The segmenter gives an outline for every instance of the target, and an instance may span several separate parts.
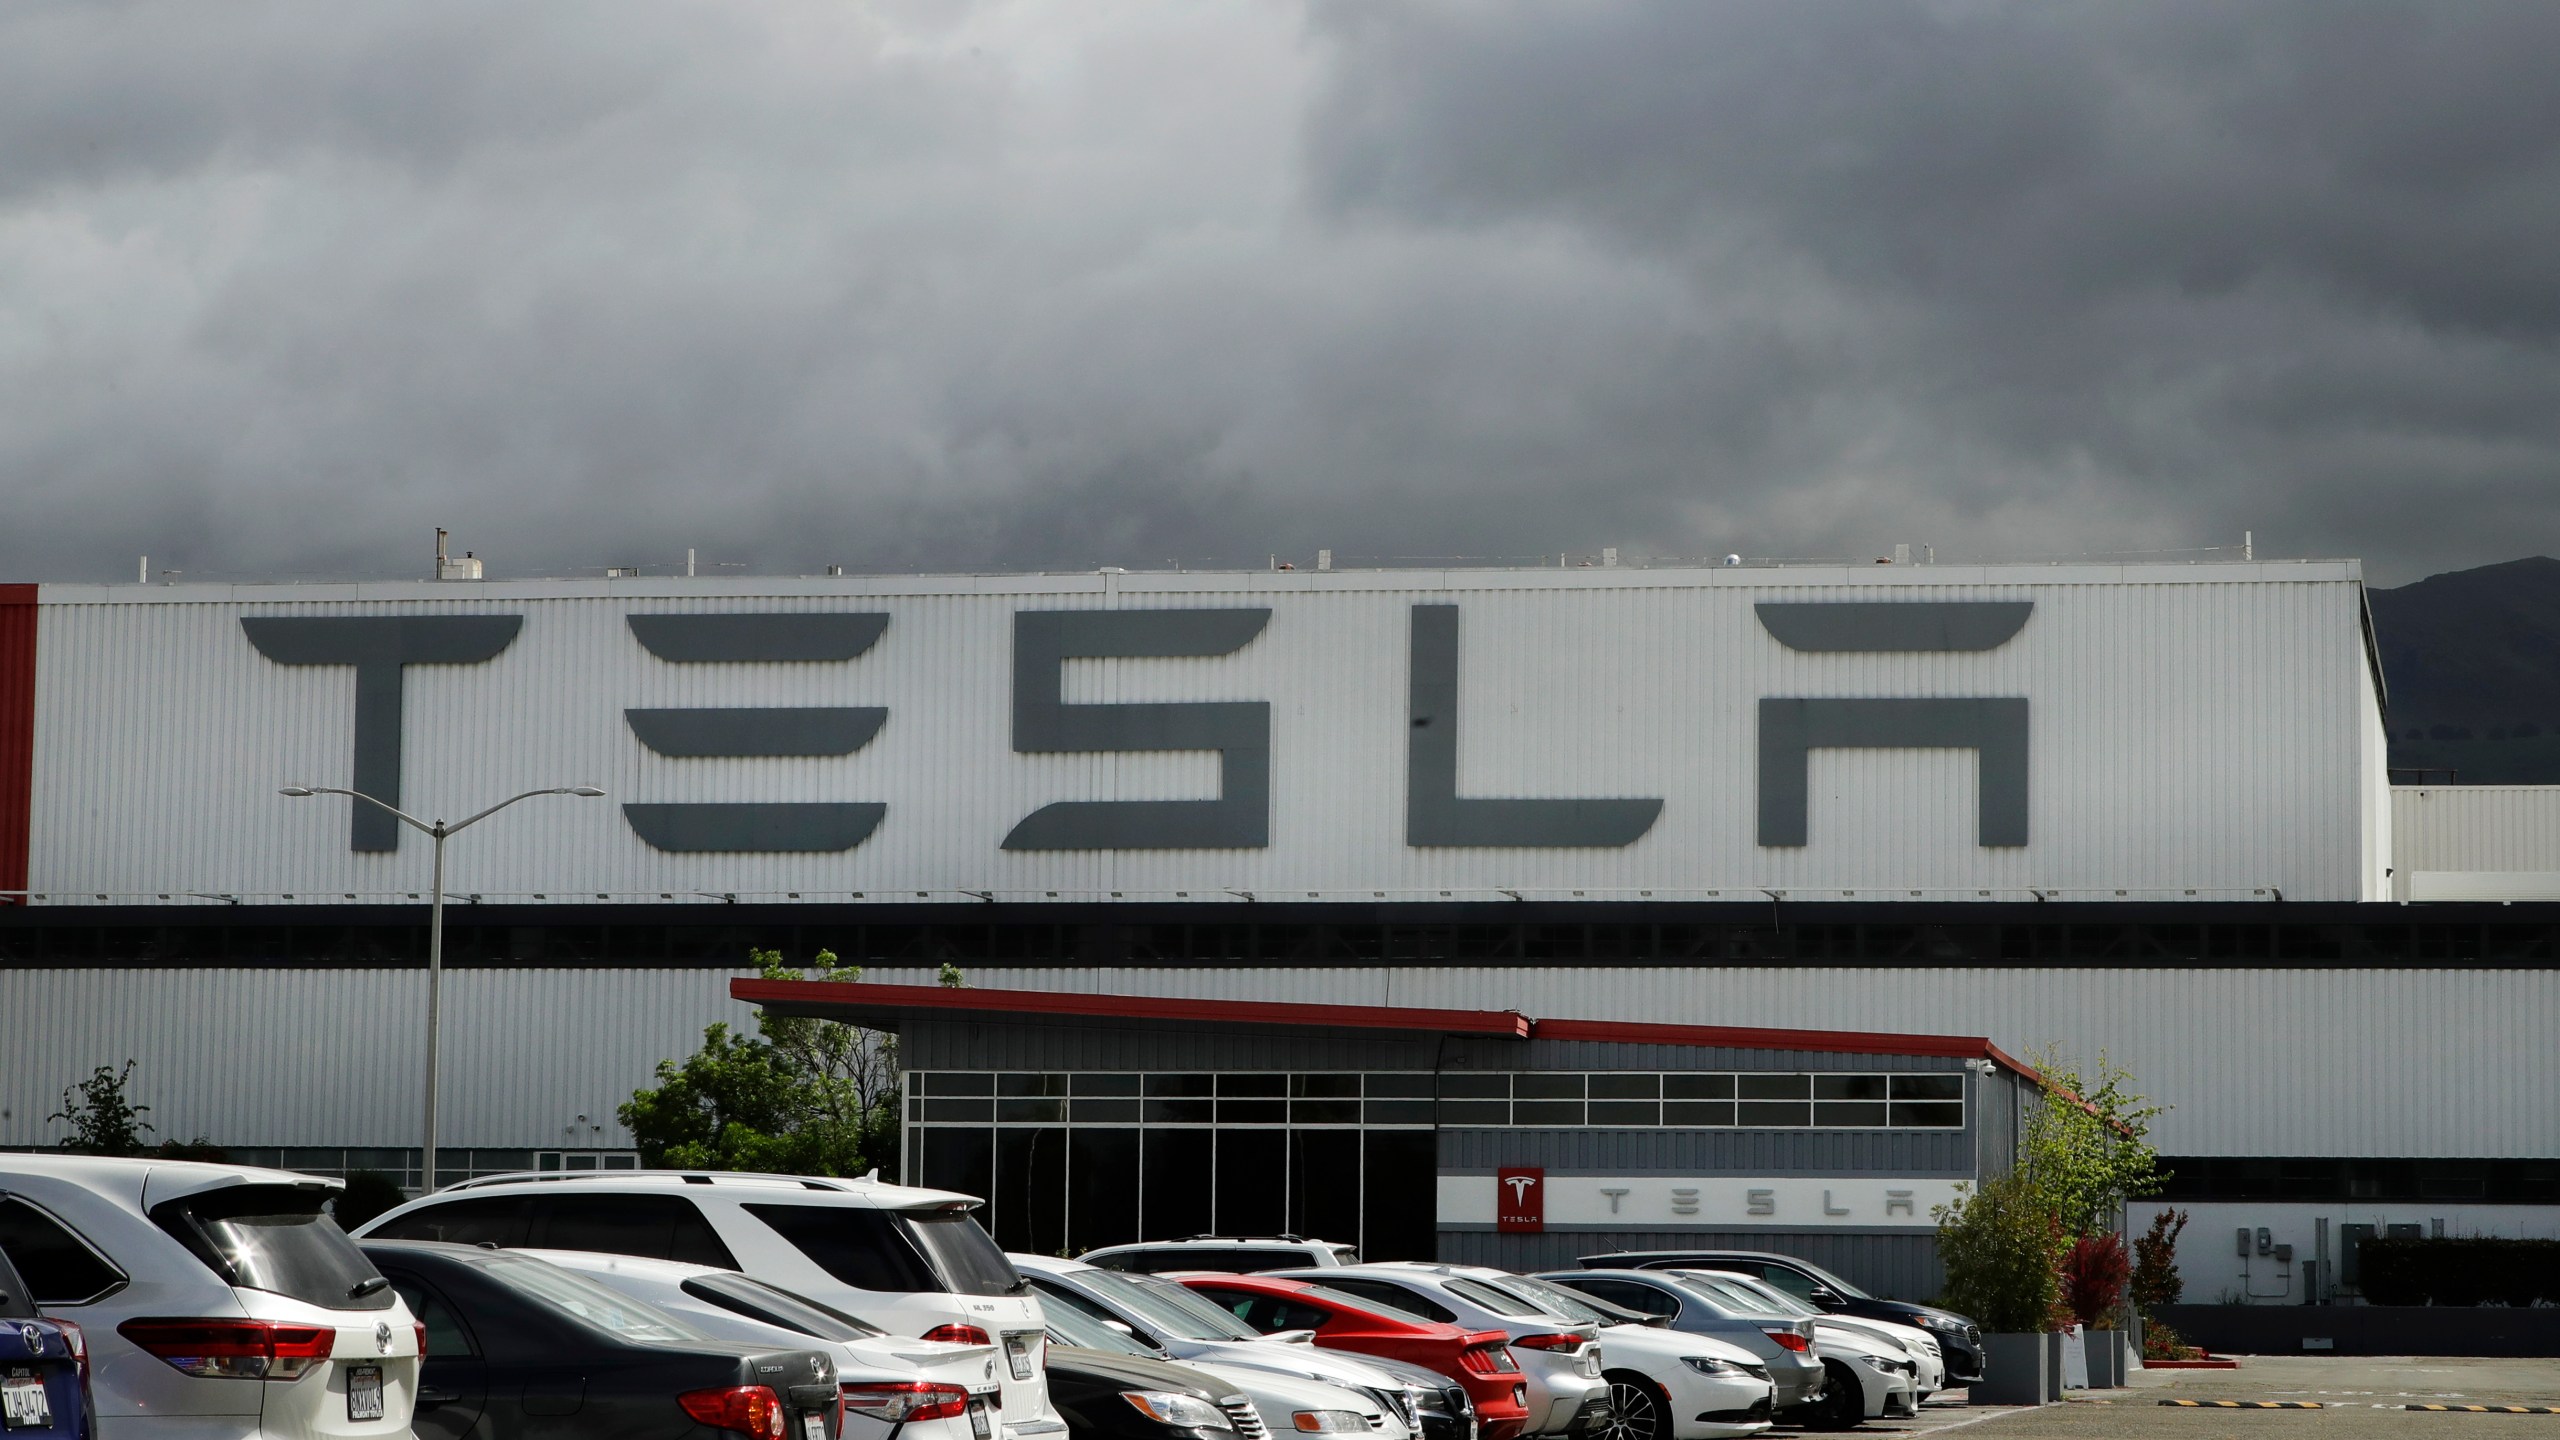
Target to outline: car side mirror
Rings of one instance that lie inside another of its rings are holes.
[[[1135,1336],[1136,1332],[1132,1326],[1125,1322],[1117,1319],[1108,1319],[1104,1321],[1107,1327],[1126,1335]]]
[[[1810,1292],[1810,1298],[1816,1305],[1829,1306],[1841,1303],[1841,1296],[1826,1286],[1817,1286]]]

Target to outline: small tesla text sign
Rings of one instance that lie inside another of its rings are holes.
[[[1497,1171],[1497,1233],[1543,1233],[1545,1220],[1545,1174],[1541,1167],[1503,1167]]]

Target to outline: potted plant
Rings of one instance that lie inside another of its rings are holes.
[[[2049,1318],[2060,1303],[2058,1265],[2063,1249],[2062,1225],[2042,1192],[2025,1175],[2015,1173],[1985,1180],[1951,1205],[1937,1209],[1939,1254],[1946,1271],[1945,1307],[1975,1318],[1984,1328],[1984,1379],[1969,1388],[1974,1403],[2022,1405],[2045,1404],[2058,1377],[2048,1335]]]
[[[2064,1302],[2081,1329],[2087,1362],[2087,1381],[2092,1388],[2117,1388],[2124,1383],[2124,1338],[2117,1326],[2131,1267],[2120,1236],[2108,1233],[2078,1238],[2066,1254],[2060,1271]]]

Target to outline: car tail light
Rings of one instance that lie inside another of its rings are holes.
[[[917,1380],[842,1384],[840,1393],[845,1410],[893,1424],[958,1417],[966,1413],[969,1398],[967,1390],[957,1385]]]
[[[335,1345],[334,1329],[261,1320],[136,1318],[119,1325],[118,1333],[141,1349],[186,1374],[198,1377],[294,1381],[327,1361]]]
[[[422,1320],[413,1321],[417,1357],[422,1363],[428,1356],[427,1330]]]
[[[70,1321],[57,1319],[52,1321],[61,1331],[66,1347],[75,1360],[78,1372],[85,1382],[90,1372],[90,1359],[84,1333],[79,1325]]]
[[[1523,1347],[1544,1352],[1571,1353],[1577,1351],[1586,1343],[1585,1337],[1567,1333],[1545,1333],[1515,1338],[1508,1342],[1510,1346],[1516,1348]]]
[[[1475,1374],[1488,1375],[1518,1373],[1518,1366],[1505,1344],[1469,1346],[1459,1357],[1462,1367]]]
[[[946,1323],[924,1333],[921,1338],[930,1341],[965,1344],[986,1345],[991,1343],[988,1332],[978,1325],[963,1323]]]
[[[1770,1328],[1765,1331],[1770,1337],[1783,1348],[1801,1354],[1810,1353],[1811,1343],[1807,1337],[1791,1329]]]
[[[678,1397],[679,1404],[688,1415],[700,1424],[765,1440],[784,1440],[787,1428],[783,1401],[773,1389],[763,1386],[738,1386],[687,1392]]]

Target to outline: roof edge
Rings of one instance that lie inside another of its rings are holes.
[[[741,977],[729,982],[732,999],[814,1016],[842,1010],[919,1010],[1061,1019],[1159,1021],[1392,1031],[1523,1039],[1579,1040],[1985,1060],[2041,1087],[2042,1075],[1983,1037],[1887,1032],[1829,1031],[1573,1019],[1534,1019],[1516,1012],[1184,998],[1085,992],[1012,990],[826,981],[782,981]]]

